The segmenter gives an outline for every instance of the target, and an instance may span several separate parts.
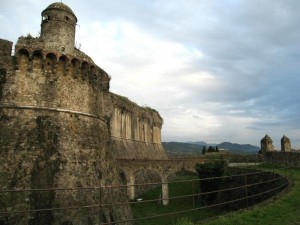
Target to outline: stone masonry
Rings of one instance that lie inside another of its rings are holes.
[[[11,190],[65,188],[83,188],[79,191],[72,190],[30,191],[20,193],[5,192],[0,195],[0,212],[21,211],[40,209],[68,207],[99,204],[99,198],[103,204],[112,204],[116,202],[127,202],[127,190],[120,189],[103,191],[89,190],[84,188],[123,184],[117,159],[168,159],[161,143],[161,130],[163,121],[158,112],[150,108],[140,107],[126,98],[109,92],[110,76],[92,61],[89,56],[74,47],[77,18],[71,9],[63,3],[52,3],[42,13],[41,36],[37,38],[29,36],[19,38],[15,48],[15,54],[11,56],[12,42],[0,39],[0,190]],[[13,225],[95,225],[101,222],[113,222],[132,218],[129,206],[125,204],[101,209],[96,207],[87,209],[63,211],[49,211],[14,214],[6,214],[0,217],[0,224]]]
[[[289,138],[284,135],[281,140],[281,151],[288,152],[292,151],[291,150],[291,142]]]
[[[262,153],[274,151],[274,147],[272,139],[267,135],[265,135],[265,136],[261,141],[261,151]]]

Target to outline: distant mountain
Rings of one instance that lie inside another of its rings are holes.
[[[227,142],[223,142],[219,144],[207,144],[206,142],[200,141],[198,142],[186,142],[188,143],[182,142],[162,142],[162,144],[167,153],[172,154],[184,154],[188,155],[197,154],[202,154],[202,150],[204,146],[208,147],[209,146],[218,146],[219,150],[223,150],[221,149],[227,150],[231,152],[247,154],[257,154],[260,149],[259,147],[248,144],[240,144]]]
[[[206,142],[202,141],[197,141],[195,142],[187,142],[187,143],[199,145],[205,146],[210,145],[216,145],[214,144],[207,144]]]
[[[257,152],[261,149],[259,147],[248,144],[240,144],[227,142],[223,142],[219,144],[218,145],[219,149],[225,149],[233,152],[240,153],[249,153],[247,154],[255,153],[259,153]]]
[[[174,154],[189,154],[187,155],[196,154],[202,154],[202,149],[204,145],[201,145],[193,143],[174,142],[173,142],[162,142],[162,144],[167,153]]]

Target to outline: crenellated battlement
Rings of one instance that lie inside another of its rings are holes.
[[[13,43],[10,41],[2,39],[0,39],[0,57],[4,57],[11,56]]]
[[[106,72],[99,67],[87,56],[83,53],[78,50],[77,56],[72,55],[68,55],[60,52],[51,52],[41,49],[36,49],[28,47],[21,47],[17,45],[15,55],[16,59],[15,64],[15,69],[23,71],[32,71],[37,70],[43,73],[57,74],[58,73],[64,76],[70,76],[76,79],[80,79],[100,88],[100,90],[105,91],[109,91],[109,83],[111,78]]]

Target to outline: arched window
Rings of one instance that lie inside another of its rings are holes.
[[[85,80],[87,78],[89,70],[89,64],[87,62],[83,62],[81,68],[81,75],[83,80]]]
[[[32,55],[32,68],[35,69],[40,69],[42,68],[43,54],[41,50],[35,50]]]
[[[45,22],[50,20],[50,16],[46,14],[42,16],[42,21],[46,21]]]
[[[58,67],[58,71],[61,71],[65,76],[67,73],[67,67],[69,60],[65,55],[62,55],[59,59]]]
[[[77,58],[73,58],[71,62],[72,66],[72,73],[74,78],[77,78],[79,73],[79,68],[80,62]]]
[[[55,65],[57,61],[57,58],[55,54],[53,53],[48,53],[46,56],[46,70],[53,72],[54,68],[55,70]]]

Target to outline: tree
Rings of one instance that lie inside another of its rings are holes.
[[[203,155],[206,154],[207,150],[206,151],[206,146],[203,146],[202,153]]]
[[[219,152],[218,146],[216,146],[216,152]]]
[[[214,152],[214,148],[211,146],[209,146],[207,152]]]
[[[220,190],[221,187],[223,182],[223,179],[218,178],[222,176],[223,176],[225,172],[225,162],[223,161],[211,161],[213,162],[208,162],[201,164],[200,163],[196,164],[196,170],[200,179],[200,189],[201,197],[200,202],[201,200],[202,204],[207,205],[212,204],[217,198],[219,194],[219,192],[209,193],[211,192]],[[213,178],[211,179],[204,179],[206,178]]]

